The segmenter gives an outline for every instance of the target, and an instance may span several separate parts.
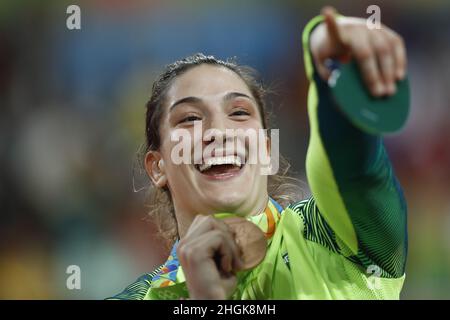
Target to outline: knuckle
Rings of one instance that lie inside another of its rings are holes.
[[[224,244],[227,248],[229,247],[228,243],[229,244],[230,237],[229,237],[228,233],[222,230],[217,229],[217,230],[214,231],[216,237],[217,236],[219,238],[223,245]]]
[[[212,216],[208,215],[201,215],[203,221],[205,221],[209,223],[213,220]]]
[[[404,41],[402,37],[397,35],[394,35],[391,39],[392,44],[396,46],[402,46],[404,45]]]
[[[380,79],[379,80],[379,75],[375,72],[366,72],[365,75],[364,79],[367,85],[372,86],[376,86],[378,83]]]
[[[217,225],[216,220],[214,217],[210,216],[204,216],[204,220],[207,225],[212,228],[213,228]]]
[[[184,240],[180,240],[180,242],[177,248],[177,255],[180,260],[180,261],[184,262],[188,261],[192,261],[195,257],[196,255],[194,254],[195,250],[192,245],[188,243],[182,242]]]
[[[403,37],[399,36],[399,43],[401,46],[401,47],[405,48],[406,46],[405,41]]]
[[[381,55],[388,55],[391,51],[391,50],[390,46],[385,43],[381,43],[383,44],[379,44],[376,48],[377,53]]]
[[[197,214],[194,218],[193,223],[198,223],[203,220],[203,216],[199,214]]]
[[[389,54],[391,51],[391,47],[388,41],[387,41],[383,38],[382,40],[381,38],[376,42],[375,49],[375,50],[378,54],[383,55]]]
[[[187,257],[187,251],[185,245],[184,245],[180,242],[177,249],[177,255],[181,261],[186,261]]]
[[[224,231],[228,231],[230,230],[228,224],[222,221],[223,220],[214,219],[214,222],[217,227]]]
[[[360,60],[366,60],[370,59],[373,55],[373,53],[370,47],[368,46],[359,46],[361,47],[356,47],[354,51],[354,55]]]
[[[215,230],[216,229],[223,231],[221,232],[225,232],[229,231],[229,227],[227,223],[226,223],[221,220],[217,219],[213,217],[211,217],[212,221],[213,222],[211,222]]]
[[[395,45],[398,45],[403,47],[405,46],[405,42],[403,37],[397,34],[395,34],[393,38],[393,41]]]
[[[396,34],[389,38],[390,45],[397,50],[402,50],[398,52],[400,52],[404,53],[405,51],[405,43],[403,38],[399,35],[396,35]]]
[[[212,231],[212,234],[216,237],[221,238],[219,239],[223,240],[225,239],[225,235],[224,234],[221,230],[217,229],[216,229]]]

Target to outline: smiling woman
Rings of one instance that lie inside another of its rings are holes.
[[[240,171],[239,179],[220,184],[214,183],[204,174],[198,176],[197,164],[208,164],[203,152],[197,152],[215,144],[211,140],[221,138],[220,132],[232,129],[267,129],[269,120],[264,101],[264,89],[255,79],[252,69],[201,54],[197,54],[171,64],[154,84],[151,97],[147,105],[146,127],[147,143],[146,167],[157,188],[152,188],[149,201],[150,213],[159,223],[161,233],[167,238],[175,240],[185,233],[185,228],[199,212],[218,212],[218,210],[236,212],[254,212],[254,208],[264,207],[268,198],[259,196],[269,191],[271,196],[283,206],[300,199],[299,181],[288,175],[289,164],[282,157],[279,173],[267,177],[257,174],[259,163],[244,172]],[[181,166],[174,163],[173,151],[177,146],[177,142],[170,140],[182,129],[186,130],[193,141],[192,148],[192,163],[186,162]],[[191,209],[191,215],[175,215],[177,205],[181,210],[187,206],[205,206]],[[230,147],[236,150],[245,149],[245,141],[239,139]],[[248,187],[252,177],[260,180],[254,181],[253,197],[249,197],[252,189]],[[208,142],[207,130],[215,130],[215,135]],[[221,168],[213,166],[208,173],[219,173]],[[200,123],[203,131],[197,135],[195,123]],[[236,205],[241,200],[232,200],[232,197],[246,199],[247,203]],[[198,199],[196,204],[190,204],[193,195]],[[159,175],[162,165],[166,171],[166,175]],[[219,174],[210,174],[209,177],[221,178]],[[246,162],[244,158],[242,163],[244,168]],[[166,136],[166,142],[160,139]],[[235,171],[231,166],[228,171]],[[173,184],[166,183],[173,179]],[[220,203],[213,204],[213,200]]]
[[[403,282],[406,256],[406,207],[400,186],[394,174],[380,136],[367,134],[354,126],[341,112],[331,96],[327,81],[329,73],[324,66],[325,59],[354,58],[358,63],[367,88],[375,96],[391,95],[396,91],[395,83],[405,75],[405,60],[403,44],[391,29],[368,30],[363,19],[336,17],[333,10],[325,9],[322,16],[313,19],[305,29],[304,42],[306,68],[311,84],[308,106],[311,134],[306,163],[307,174],[313,196],[298,202],[300,194],[296,181],[288,176],[285,163],[281,162],[281,175],[261,175],[262,162],[250,163],[250,142],[241,134],[227,134],[227,130],[238,132],[268,130],[268,120],[264,105],[264,91],[246,68],[201,53],[170,64],[154,84],[151,98],[147,105],[146,127],[147,149],[144,161],[146,170],[154,186],[150,197],[151,213],[159,223],[162,232],[173,246],[167,261],[151,273],[144,275],[113,299],[398,299]],[[172,137],[179,135],[180,129],[191,136],[189,152],[195,162],[174,162],[173,151],[177,144]],[[267,135],[258,148],[270,153],[270,139]],[[210,147],[211,154],[195,153],[197,146]],[[199,122],[202,126],[201,134],[195,134],[195,126]],[[214,129],[215,134],[208,137],[207,129]],[[239,151],[227,149],[234,144]]]

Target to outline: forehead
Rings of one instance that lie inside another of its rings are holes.
[[[244,81],[234,72],[222,66],[218,66],[204,64],[194,67],[176,78],[167,92],[167,97],[169,104],[179,99],[189,96],[203,97],[220,95],[227,92],[240,92],[252,96],[248,87]]]

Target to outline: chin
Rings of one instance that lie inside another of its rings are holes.
[[[234,188],[230,190],[229,188],[220,188],[220,190],[214,190],[215,188],[210,189],[204,196],[205,197],[205,201],[212,210],[212,213],[225,212],[244,214],[239,212],[235,212],[249,197],[248,190],[242,190],[242,185],[238,188]]]
[[[198,167],[192,168],[192,173],[191,177],[192,181],[192,190],[197,190],[198,201],[202,203],[205,209],[207,214],[212,214],[222,212],[236,213],[242,215],[248,214],[248,212],[237,212],[243,208],[249,206],[245,205],[248,201],[252,201],[251,197],[254,196],[255,180],[259,167],[244,164],[237,168],[232,166],[217,165],[215,169],[201,173]]]

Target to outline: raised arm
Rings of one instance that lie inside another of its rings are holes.
[[[325,80],[330,75],[324,64],[327,58],[356,59],[359,65],[367,86],[374,95],[392,94],[395,90],[395,80],[404,77],[405,60],[403,44],[392,31],[385,27],[381,30],[368,30],[363,19],[347,18],[334,19],[332,11],[325,11],[323,15],[312,20],[305,29],[303,37],[306,70],[310,83],[308,102],[308,109],[311,131],[306,163],[307,176],[312,192],[311,205],[303,208],[317,211],[327,226],[322,232],[330,228],[339,251],[350,259],[366,268],[372,265],[379,267],[383,276],[397,278],[404,274],[407,247],[406,206],[401,188],[395,176],[381,137],[362,132],[349,122],[332,99],[330,90]]]

